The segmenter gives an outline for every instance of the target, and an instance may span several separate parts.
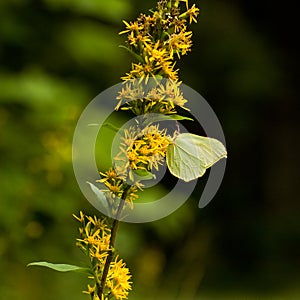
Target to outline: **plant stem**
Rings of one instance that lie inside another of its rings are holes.
[[[124,188],[124,190],[118,208],[115,219],[114,220],[112,225],[110,241],[110,250],[107,257],[102,275],[98,292],[98,297],[102,300],[101,296],[103,295],[105,286],[106,284],[106,279],[108,274],[109,268],[113,258],[113,249],[115,244],[117,229],[118,231],[119,221],[120,215],[124,206],[128,191],[130,187],[129,185]]]

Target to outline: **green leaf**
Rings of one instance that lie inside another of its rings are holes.
[[[149,115],[149,121],[150,123],[162,121],[177,120],[175,121],[186,120],[195,121],[191,118],[175,114],[169,115],[159,114]]]
[[[81,272],[88,273],[91,271],[87,268],[85,268],[74,265],[66,264],[55,264],[47,262],[32,262],[27,265],[27,267],[30,266],[38,266],[45,267],[61,272]]]
[[[142,170],[138,169],[139,170],[133,170],[133,173],[135,180],[151,180],[156,178],[155,174],[152,173],[146,170]]]
[[[102,124],[96,123],[91,123],[87,125],[90,127],[106,127],[116,132],[118,132],[120,128],[119,128],[108,122]]]
[[[127,47],[122,45],[119,45],[120,48],[124,49],[130,53],[136,60],[143,64],[145,63],[142,57]]]
[[[103,122],[102,127],[106,127],[116,132],[117,132],[121,129],[108,122],[105,123],[104,124]]]
[[[97,198],[102,206],[106,209],[108,209],[108,203],[106,198],[103,192],[99,189],[93,184],[87,181],[87,182],[91,188],[91,189],[97,197]]]
[[[206,170],[222,158],[227,157],[227,152],[223,144],[219,141],[213,138],[205,137],[188,133],[184,133],[177,136],[173,142],[168,147],[166,155],[166,162],[171,174],[187,182],[200,177],[203,176]]]

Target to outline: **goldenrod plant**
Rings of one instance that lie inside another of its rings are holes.
[[[222,143],[215,139],[188,133],[180,133],[179,129],[170,132],[162,126],[164,120],[170,120],[175,123],[181,120],[191,119],[178,114],[178,108],[188,110],[187,102],[180,88],[181,84],[175,62],[192,50],[192,32],[187,29],[192,22],[196,22],[199,10],[194,3],[191,7],[187,0],[159,0],[156,8],[148,15],[142,14],[134,21],[123,21],[126,29],[119,34],[127,36],[125,46],[120,46],[130,53],[134,61],[131,66],[131,70],[122,77],[123,85],[116,99],[115,111],[124,110],[139,116],[134,123],[127,127],[119,130],[121,136],[119,145],[111,167],[105,172],[101,172],[98,181],[104,188],[97,190],[100,195],[99,199],[110,212],[107,216],[92,217],[80,212],[78,216],[73,215],[80,224],[79,235],[76,244],[88,258],[89,263],[88,267],[79,267],[74,265],[60,264],[53,264],[46,262],[36,262],[28,265],[44,266],[60,271],[73,271],[86,272],[91,282],[84,293],[89,295],[91,300],[128,299],[129,292],[132,288],[132,277],[128,268],[115,249],[115,242],[119,223],[122,219],[122,212],[126,206],[134,209],[134,203],[142,194],[144,181],[154,177],[153,171],[159,169],[165,162],[171,174],[187,182],[202,176],[206,170],[219,160],[227,155],[226,150]],[[90,185],[95,192],[97,183]]]

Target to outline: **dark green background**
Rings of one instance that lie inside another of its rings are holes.
[[[118,238],[118,248],[132,271],[134,287],[129,299],[299,299],[300,264],[299,161],[299,128],[297,118],[299,114],[299,69],[296,27],[296,9],[285,3],[279,7],[270,1],[203,1],[196,4],[201,8],[199,23],[192,26],[194,33],[194,47],[192,52],[180,62],[180,79],[204,96],[218,115],[226,136],[228,151],[227,169],[223,183],[216,197],[204,210],[197,209],[197,203],[205,178],[191,199],[174,214],[162,220],[147,224],[122,224]],[[117,34],[123,28],[122,19],[131,20],[155,5],[155,1],[113,0],[106,1],[98,0],[5,0],[0,2],[0,202],[0,298],[14,300],[89,299],[80,293],[87,283],[85,276],[78,274],[60,274],[53,271],[25,267],[30,261],[47,260],[54,262],[79,263],[85,259],[74,245],[78,225],[71,215],[81,210],[92,214],[97,213],[84,198],[77,185],[72,168],[71,152],[73,131],[81,111],[98,93],[118,82],[120,77],[130,69],[131,57],[117,46],[125,40]]]

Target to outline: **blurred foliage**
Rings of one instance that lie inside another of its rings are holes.
[[[298,77],[297,50],[289,35],[293,36],[293,27],[289,18],[278,23],[274,16],[285,15],[277,8],[255,0],[250,3],[202,0],[198,5],[201,9],[199,23],[194,26],[194,51],[180,63],[181,79],[204,96],[215,110],[224,128],[229,154],[227,171],[222,187],[211,204],[203,210],[196,208],[205,180],[200,181],[193,198],[180,209],[165,219],[147,224],[122,224],[118,239],[118,247],[132,270],[135,287],[129,299],[198,299],[285,299],[298,299],[300,295],[298,285],[300,278],[300,226],[297,161],[300,150],[298,136],[299,91],[295,81]],[[42,260],[57,262],[77,263],[83,258],[74,245],[77,234],[77,224],[71,215],[82,209],[91,214],[97,213],[82,196],[73,174],[71,157],[72,137],[77,120],[85,105],[100,92],[119,81],[130,65],[131,57],[117,46],[123,42],[118,33],[122,28],[122,19],[130,20],[154,5],[154,1],[120,0],[101,1],[89,0],[5,0],[0,2],[0,200],[0,294],[3,299],[21,300],[32,299],[87,299],[81,292],[87,283],[81,274],[58,274],[53,271],[25,268],[27,262]],[[172,180],[168,179],[157,193],[164,193]],[[146,195],[150,198],[155,196],[152,189]]]

